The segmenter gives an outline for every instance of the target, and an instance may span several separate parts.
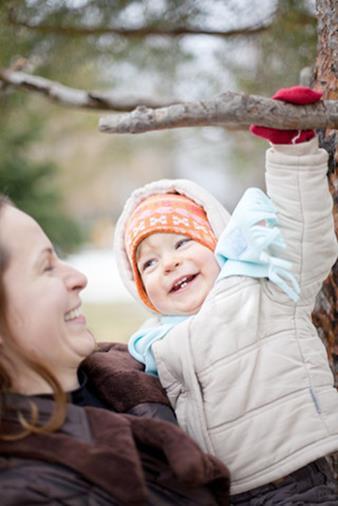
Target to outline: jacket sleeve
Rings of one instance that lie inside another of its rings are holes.
[[[318,138],[314,139],[308,142],[294,145],[274,145],[267,151],[266,160],[266,176],[267,192],[277,210],[278,219],[286,245],[283,257],[291,262],[293,272],[300,286],[300,302],[310,303],[319,291],[321,284],[329,273],[337,257],[338,252],[332,212],[333,203],[328,187],[327,174],[327,162],[328,156],[326,151],[318,148]],[[272,284],[266,284],[271,296],[276,297],[279,302],[290,302],[284,294]]]
[[[172,408],[163,404],[159,403],[154,403],[148,402],[150,403],[146,403],[138,404],[129,410],[127,413],[135,416],[151,418],[163,420],[177,425],[177,420],[174,412]]]

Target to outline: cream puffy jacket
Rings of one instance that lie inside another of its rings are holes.
[[[266,176],[267,192],[276,207],[280,225],[287,247],[283,257],[292,263],[293,271],[302,291],[297,303],[291,301],[277,286],[266,280],[235,276],[219,280],[197,314],[174,327],[163,339],[152,344],[161,382],[175,410],[180,425],[204,450],[217,456],[229,467],[232,479],[232,494],[240,493],[276,480],[317,459],[338,449],[338,394],[333,385],[333,377],[328,365],[326,352],[311,321],[311,314],[317,293],[335,261],[338,253],[332,215],[332,201],[326,177],[327,153],[319,148],[317,138],[309,142],[296,145],[273,146],[266,153]],[[147,193],[155,192],[151,189],[143,190],[121,217],[117,230],[115,254],[127,286],[133,287],[122,245],[123,224],[132,206]],[[209,211],[209,220],[213,226],[213,206],[208,198],[203,204]],[[227,216],[215,208],[215,213],[227,222]],[[188,191],[181,191],[193,197]]]

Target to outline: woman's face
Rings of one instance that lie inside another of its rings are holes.
[[[0,216],[0,239],[9,254],[9,262],[4,274],[4,284],[7,303],[7,317],[12,339],[14,339],[21,349],[40,361],[55,375],[65,389],[76,387],[73,383],[79,363],[95,349],[95,339],[87,328],[85,318],[81,313],[80,293],[87,283],[85,276],[59,259],[56,254],[51,243],[35,220],[21,211],[10,206],[5,206]]]

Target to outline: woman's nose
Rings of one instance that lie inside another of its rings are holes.
[[[84,289],[87,285],[88,281],[86,276],[75,268],[67,264],[65,264],[66,270],[65,280],[68,288],[72,290],[76,290],[80,291]]]

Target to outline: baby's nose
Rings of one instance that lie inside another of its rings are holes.
[[[165,272],[170,272],[174,270],[179,267],[180,263],[180,260],[177,258],[173,258],[164,262],[164,268]]]

